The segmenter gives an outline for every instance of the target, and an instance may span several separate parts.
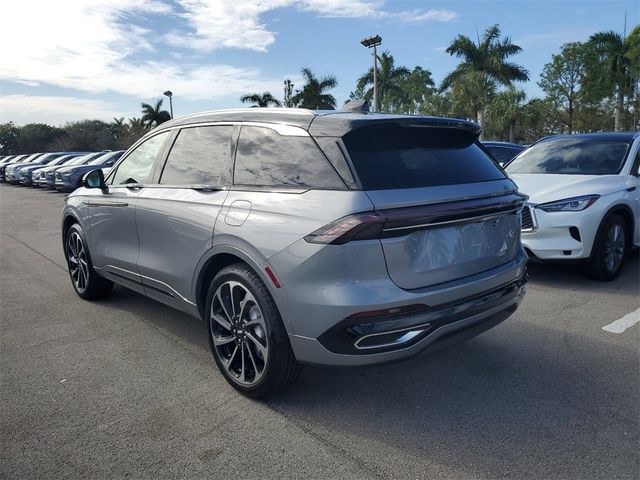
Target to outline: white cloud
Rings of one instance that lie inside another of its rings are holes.
[[[415,10],[409,11],[405,11],[395,14],[396,19],[406,23],[423,23],[427,21],[448,22],[452,21],[458,18],[458,13],[451,10],[439,9],[431,9],[426,11]],[[393,18],[394,14],[388,14]]]
[[[71,97],[51,96],[4,95],[0,99],[0,122],[12,121],[20,125],[33,122],[42,122],[56,125],[60,125],[70,121],[86,119],[95,119],[110,121],[115,117],[131,116],[127,113],[114,109],[109,102]]]
[[[386,11],[384,0],[69,0],[62,2],[41,0],[17,0],[3,4],[3,24],[0,30],[0,44],[4,45],[0,67],[0,79],[33,87],[35,95],[50,85],[91,93],[114,92],[137,99],[132,104],[158,96],[169,87],[178,99],[211,101],[212,109],[218,99],[227,104],[230,99],[252,91],[282,91],[282,80],[287,77],[299,84],[297,75],[282,71],[282,76],[266,76],[259,69],[212,62],[207,52],[223,48],[265,51],[276,39],[277,34],[270,29],[263,18],[269,12],[286,7],[326,17],[366,18],[396,22],[450,21],[457,15],[449,10]],[[47,120],[57,121],[90,117],[107,119],[124,114],[104,102],[71,97],[10,95],[2,97],[2,116],[20,121]],[[151,31],[149,25],[167,25],[174,25],[170,34],[166,29]],[[25,111],[18,108],[21,101]]]
[[[5,6],[9,20],[0,31],[0,43],[16,47],[3,49],[3,61],[0,67],[0,79],[15,81],[29,85],[44,83],[94,93],[110,91],[146,99],[169,88],[178,96],[190,99],[214,99],[230,95],[239,95],[248,91],[271,89],[276,92],[282,88],[282,78],[264,78],[259,70],[222,64],[186,64],[168,60],[138,59],[144,54],[155,50],[150,40],[152,33],[130,22],[133,17],[171,13],[171,7],[157,1],[133,3],[123,0],[69,0],[63,3],[22,0]],[[30,23],[30,30],[36,34],[25,34],[22,27]],[[38,15],[32,15],[32,11],[39,11]]]
[[[275,35],[261,19],[264,14],[279,8],[290,7],[303,11],[315,13],[324,17],[367,18],[413,24],[423,23],[428,21],[449,22],[459,17],[456,12],[444,9],[434,9],[426,10],[418,9],[394,12],[383,9],[384,0],[263,0],[257,2],[253,0],[176,0],[184,11],[179,15],[186,20],[188,25],[188,29],[178,29],[166,36],[167,42],[175,46],[192,48],[204,51],[211,51],[222,48],[232,48],[265,51],[275,42]]]

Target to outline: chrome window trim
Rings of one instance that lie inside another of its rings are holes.
[[[138,148],[138,146],[157,135],[187,128],[213,126],[250,126],[268,128],[275,131],[282,136],[307,137],[311,137],[310,133],[301,127],[283,123],[258,122],[246,121],[209,121],[207,122],[199,122],[170,126],[161,129],[145,135],[132,145],[118,160],[112,167],[105,179],[105,183],[110,187],[114,185],[108,183],[115,174],[120,164],[127,159],[130,154]]]

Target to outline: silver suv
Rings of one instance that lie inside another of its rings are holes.
[[[197,114],[166,122],[146,135],[126,152],[105,178],[101,169],[87,173],[82,186],[66,199],[62,222],[62,240],[74,289],[84,299],[105,297],[116,283],[205,320],[215,362],[229,383],[244,394],[259,397],[276,392],[295,378],[300,362],[347,366],[386,362],[433,350],[469,338],[503,321],[516,310],[525,292],[526,258],[520,242],[520,214],[525,198],[478,142],[478,125],[460,120],[412,116],[277,109],[250,109]]]

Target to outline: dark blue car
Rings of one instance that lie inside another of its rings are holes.
[[[521,145],[507,142],[491,141],[483,141],[482,144],[500,165],[504,166],[527,147]]]
[[[112,167],[115,163],[123,154],[124,150],[105,153],[87,163],[79,165],[71,165],[62,167],[55,172],[55,187],[58,191],[65,192],[70,192],[81,186],[83,176],[90,171],[99,169]]]

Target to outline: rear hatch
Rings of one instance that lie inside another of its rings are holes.
[[[377,213],[384,218],[384,227],[380,236],[388,272],[393,282],[403,289],[418,289],[463,278],[503,265],[517,257],[520,249],[520,213],[525,197],[517,193],[517,188],[478,144],[476,131],[470,128],[445,127],[415,123],[385,123],[355,129],[344,136],[343,141],[360,184],[371,200]]]

